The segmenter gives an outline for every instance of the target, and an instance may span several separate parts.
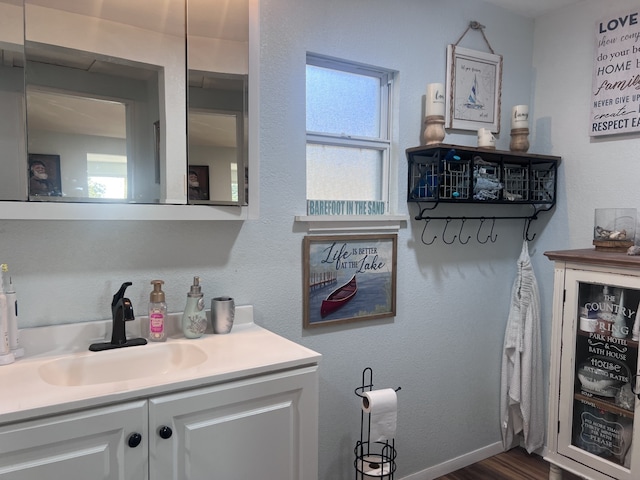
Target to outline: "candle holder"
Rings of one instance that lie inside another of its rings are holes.
[[[423,141],[425,145],[441,144],[445,137],[445,128],[444,130],[445,118],[441,115],[430,115],[425,117],[425,127],[423,135]]]
[[[530,146],[528,138],[529,132],[529,128],[512,128],[511,133],[510,150],[517,152],[527,152]]]

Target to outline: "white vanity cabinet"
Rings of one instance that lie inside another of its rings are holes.
[[[103,480],[182,480],[186,479],[239,480],[277,479],[282,480],[317,479],[317,433],[318,389],[317,366],[309,366],[134,401],[17,423],[0,427],[0,480],[64,479]]]
[[[141,400],[125,403],[0,426],[0,480],[70,479],[74,478],[88,480],[97,479],[130,480],[147,478],[148,464],[147,460],[148,438],[144,433],[148,431],[147,401]],[[134,449],[129,444],[131,434],[141,432],[140,442]]]
[[[556,466],[590,479],[637,480],[640,476],[640,428],[635,420],[635,412],[640,412],[640,403],[638,395],[638,335],[640,328],[640,258],[620,253],[613,253],[586,249],[549,252],[545,253],[555,264],[552,338],[551,345],[547,453],[546,459],[552,463],[551,479],[562,478]]]
[[[303,369],[286,372],[152,398],[149,403],[149,419],[152,432],[149,442],[150,480],[212,479],[227,480],[302,480],[317,478],[317,406],[318,392],[316,366]]]

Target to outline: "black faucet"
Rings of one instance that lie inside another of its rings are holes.
[[[130,282],[124,282],[121,286],[117,293],[113,297],[111,306],[112,312],[112,318],[113,322],[111,342],[97,343],[90,345],[89,350],[94,351],[99,351],[130,346],[143,345],[147,343],[146,339],[142,338],[126,339],[125,321],[130,321],[135,319],[132,305],[130,299],[124,297],[125,290],[133,284]]]
[[[111,305],[112,311],[113,326],[112,333],[111,344],[116,345],[122,345],[127,342],[125,330],[125,322],[135,319],[131,302],[129,299],[124,297],[125,290],[133,283],[130,282],[124,282],[118,292],[113,296],[113,300]]]

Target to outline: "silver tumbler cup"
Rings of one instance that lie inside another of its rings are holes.
[[[211,313],[213,332],[216,334],[226,334],[230,332],[233,325],[235,314],[235,306],[233,298],[227,297],[217,297],[212,299],[211,304]]]

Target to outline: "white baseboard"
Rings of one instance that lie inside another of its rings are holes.
[[[502,442],[497,442],[464,455],[407,476],[399,480],[432,480],[490,457],[503,452],[504,450]]]

